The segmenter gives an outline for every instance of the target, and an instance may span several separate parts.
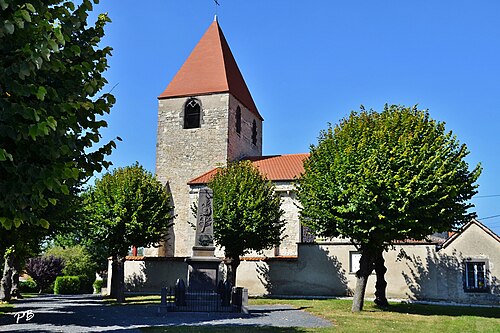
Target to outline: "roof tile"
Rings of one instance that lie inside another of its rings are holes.
[[[246,158],[246,159],[251,161],[268,180],[275,181],[290,181],[298,178],[304,171],[303,162],[309,157],[309,153],[302,153],[300,154],[279,155],[267,156],[258,156]],[[200,176],[188,182],[189,185],[202,185],[208,183],[213,176],[217,173],[218,168],[215,168]]]
[[[172,97],[191,96],[225,92],[229,92],[261,120],[263,120],[259,113],[247,86],[239,69],[227,42],[216,20],[214,20],[180,69],[165,90],[160,94],[159,99],[163,99]]]

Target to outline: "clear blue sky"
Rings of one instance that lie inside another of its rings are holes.
[[[471,168],[481,161],[484,171],[479,180],[480,190],[474,201],[479,218],[500,215],[499,89],[500,85],[500,1],[423,0],[419,1],[382,0],[348,1],[315,0],[311,1],[274,0],[219,0],[221,6],[217,8],[219,22],[260,112],[264,118],[263,154],[307,153],[310,144],[316,143],[319,131],[343,118],[362,104],[367,108],[382,110],[384,103],[414,105],[429,109],[432,117],[445,123],[471,151],[468,159]],[[106,77],[118,101],[108,119],[109,127],[104,133],[104,140],[119,136],[124,139],[110,157],[115,166],[125,166],[137,161],[154,172],[157,116],[157,97],[168,84],[212,21],[215,13],[214,0],[141,0],[103,1],[96,8],[96,12],[107,12],[113,21],[107,28],[105,43],[115,48]],[[481,220],[500,235],[500,217]]]

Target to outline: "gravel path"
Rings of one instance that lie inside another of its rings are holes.
[[[212,313],[158,313],[158,305],[139,305],[113,306],[105,305],[99,296],[89,295],[74,295],[68,296],[48,295],[18,301],[15,305],[15,312],[0,316],[0,332],[102,332],[109,331],[132,332],[140,332],[139,328],[154,326],[203,325],[240,325],[263,326],[292,327],[323,327],[332,326],[330,322],[314,316],[304,311],[286,305],[270,306],[250,306],[250,314]]]

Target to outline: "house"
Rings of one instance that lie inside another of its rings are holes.
[[[159,96],[156,165],[156,175],[169,189],[172,195],[176,219],[167,242],[158,248],[144,249],[144,256],[129,256],[125,265],[127,283],[130,290],[146,290],[157,291],[163,286],[173,285],[177,278],[185,278],[187,269],[184,259],[190,256],[196,232],[190,226],[195,220],[190,207],[196,201],[199,190],[205,186],[218,167],[232,161],[248,159],[274,184],[281,198],[286,221],[285,240],[275,249],[244,257],[239,268],[237,284],[248,288],[251,294],[340,296],[351,294],[355,286],[355,275],[360,256],[355,246],[345,239],[317,239],[301,226],[293,182],[303,171],[303,162],[309,154],[262,156],[262,117],[255,104],[217,20],[214,20],[183,65],[167,87]],[[385,254],[389,297],[500,304],[500,238],[478,221],[473,220],[458,233],[450,237],[397,243]],[[367,296],[374,293],[374,278],[370,278]],[[223,257],[221,250],[215,253]]]

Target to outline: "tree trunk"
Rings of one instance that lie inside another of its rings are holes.
[[[231,258],[224,263],[226,263],[227,271],[227,279],[231,284],[234,288],[236,285],[236,275],[237,269],[240,263],[240,259],[241,258],[237,257],[235,258]]]
[[[14,252],[10,249],[6,251],[5,258],[3,276],[0,282],[0,301],[8,302],[11,300],[12,276],[12,272],[13,260]]]
[[[374,265],[377,279],[375,287],[376,287],[375,296],[375,304],[382,307],[387,307],[389,304],[386,297],[386,291],[387,283],[384,277],[387,270],[385,266],[385,261],[383,255],[383,250],[380,250],[375,256],[374,261]]]
[[[11,295],[12,298],[21,299],[23,298],[20,292],[19,287],[19,282],[20,264],[18,256],[14,256],[12,269],[11,282],[12,282]]]
[[[365,292],[368,279],[374,268],[373,259],[373,255],[368,251],[362,249],[362,253],[360,261],[360,267],[356,274],[357,279],[356,284],[353,300],[352,308],[352,312],[359,312],[363,309]]]
[[[124,269],[125,257],[120,255],[113,255],[112,260],[112,270],[111,285],[110,296],[116,299],[118,303],[122,303],[125,301],[124,290]]]

